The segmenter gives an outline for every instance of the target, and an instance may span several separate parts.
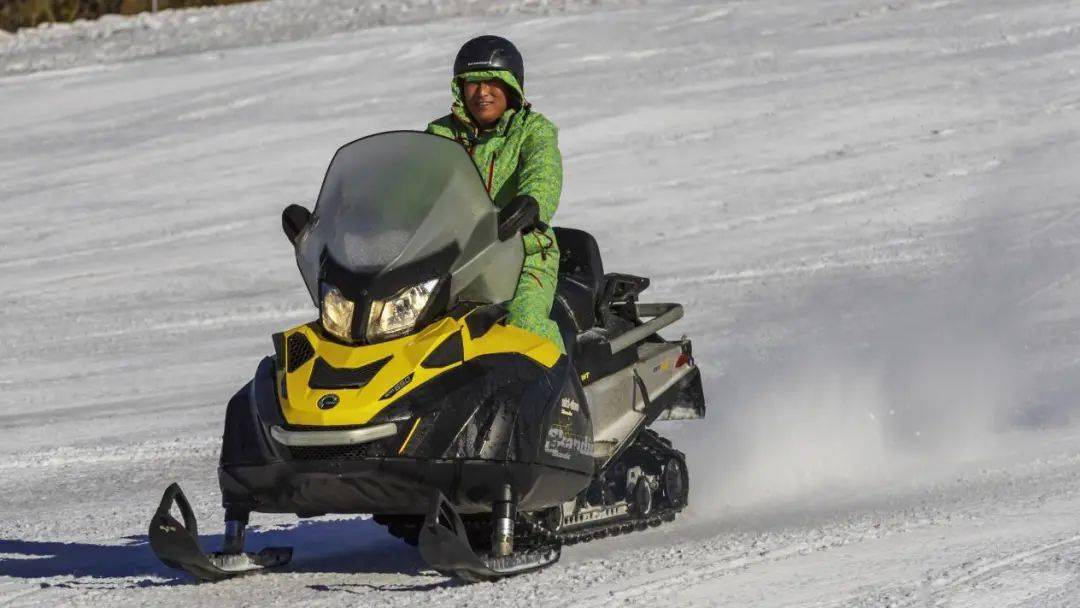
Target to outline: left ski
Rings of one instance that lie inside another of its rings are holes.
[[[197,522],[190,505],[178,484],[173,483],[166,490],[150,525],[148,534],[151,547],[157,557],[167,566],[185,571],[202,581],[217,581],[289,563],[292,556],[292,547],[268,547],[257,553],[204,553],[198,541]],[[170,512],[174,503],[179,509],[183,523],[175,519]]]

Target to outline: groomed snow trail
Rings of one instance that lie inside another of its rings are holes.
[[[310,39],[0,78],[0,280],[0,605],[608,606],[612,605],[1065,607],[1080,604],[1080,430],[1074,424],[1080,390],[1080,173],[1080,5],[1070,1],[943,0],[780,0],[768,2],[660,2],[562,14],[450,19],[314,37]],[[529,99],[560,126],[567,181],[556,223],[588,229],[598,237],[608,270],[651,276],[650,300],[684,302],[688,316],[674,331],[690,334],[707,380],[708,420],[662,427],[691,457],[692,506],[677,522],[638,534],[567,548],[562,562],[542,572],[493,584],[462,586],[426,570],[417,554],[362,517],[256,517],[250,545],[295,544],[296,560],[281,572],[199,586],[156,563],[144,541],[149,516],[167,482],[180,481],[200,514],[207,547],[221,540],[215,466],[224,405],[270,348],[270,333],[314,317],[278,221],[284,204],[311,201],[336,147],[374,131],[418,127],[446,110],[449,63],[459,43],[479,32],[501,32],[527,55]]]

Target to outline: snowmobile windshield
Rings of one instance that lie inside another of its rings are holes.
[[[510,280],[482,280],[485,272],[512,273],[506,263],[484,264],[485,254],[501,248],[497,236],[497,211],[485,189],[482,178],[466,150],[453,140],[422,132],[398,131],[369,136],[345,145],[337,151],[329,167],[309,224],[297,244],[297,261],[312,299],[319,304],[320,283],[331,282],[353,300],[385,298],[433,279],[453,283],[451,297],[472,285],[509,284]],[[481,294],[487,299],[509,299],[514,293],[499,289]],[[518,271],[522,259],[517,255]]]

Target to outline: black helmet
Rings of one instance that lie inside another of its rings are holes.
[[[454,76],[469,72],[493,70],[508,70],[514,75],[520,86],[524,87],[524,69],[522,57],[518,50],[510,41],[498,36],[490,35],[484,35],[472,39],[465,43],[458,52],[454,64]]]

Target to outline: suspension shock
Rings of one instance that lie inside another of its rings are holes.
[[[511,486],[505,483],[500,489],[499,494],[493,504],[492,514],[493,522],[493,528],[491,541],[492,555],[496,557],[502,557],[512,555],[514,548],[514,523],[516,516],[516,507]]]

